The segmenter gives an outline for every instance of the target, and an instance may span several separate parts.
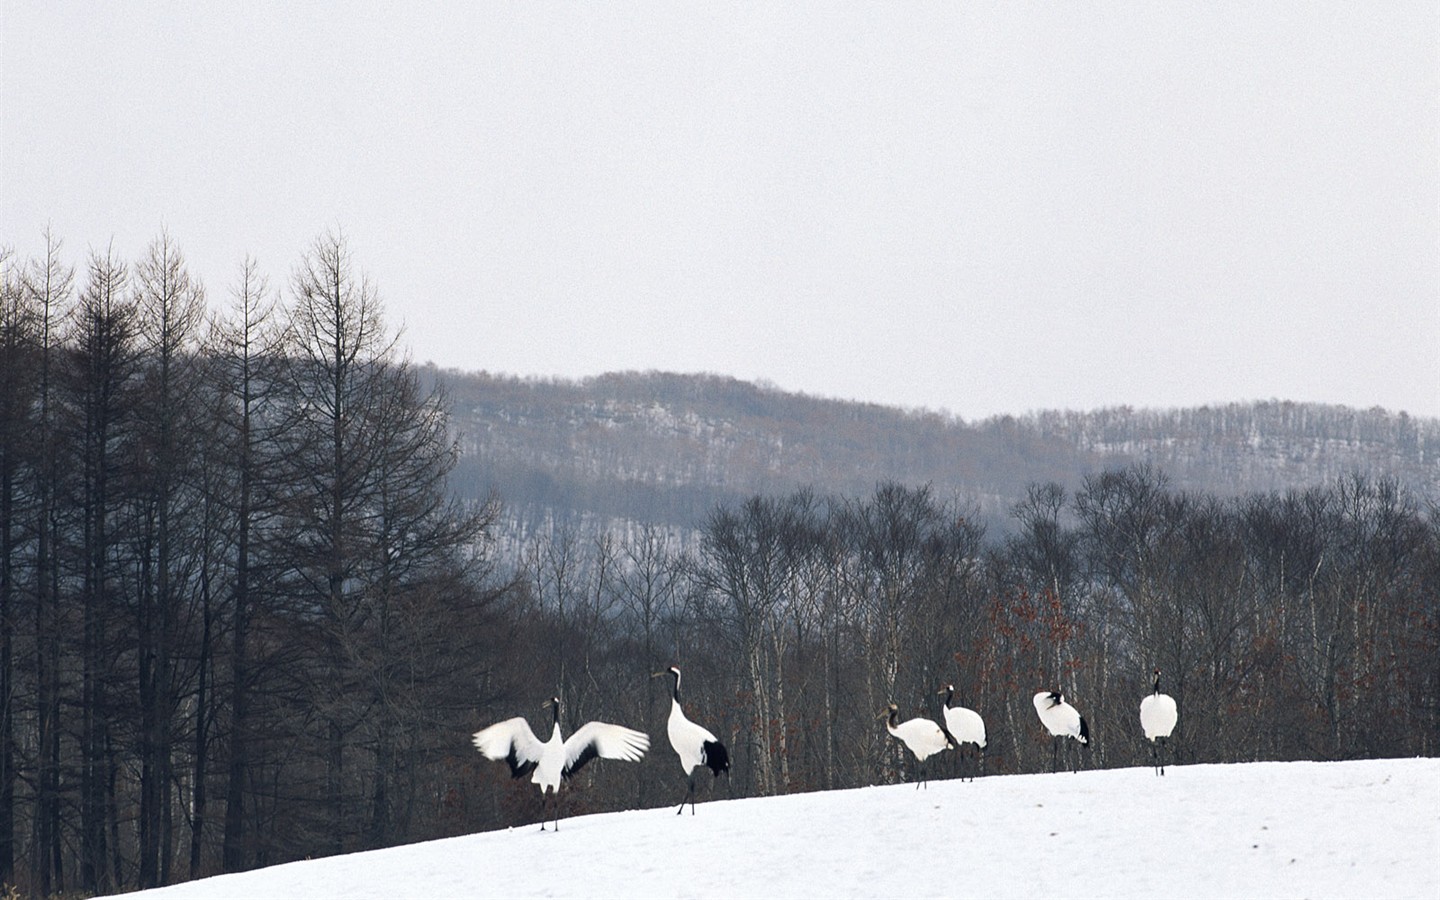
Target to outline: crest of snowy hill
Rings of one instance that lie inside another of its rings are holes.
[[[574,381],[527,379],[429,369],[447,387],[463,455],[454,482],[461,495],[479,497],[495,489],[522,530],[551,527],[556,522],[645,523],[685,530],[697,526],[719,502],[810,487],[821,493],[863,496],[882,481],[931,486],[940,497],[955,496],[973,503],[993,533],[1009,529],[1009,511],[1032,483],[1054,481],[1073,491],[1087,474],[1147,461],[1162,470],[1177,488],[1203,490],[1222,496],[1314,486],[1357,471],[1373,478],[1392,476],[1425,496],[1440,496],[1440,421],[1387,411],[1273,401],[1175,410],[1117,408],[1088,412],[1045,412],[968,422],[948,414],[813,397],[719,376],[631,372]]]
[[[937,781],[921,791],[908,784],[768,798],[702,802],[696,815],[677,816],[671,807],[563,819],[559,833],[526,827],[279,866],[129,895],[137,900],[202,900],[306,898],[664,897],[1053,897],[1440,897],[1440,869],[1433,858],[1440,838],[1440,759],[1173,766],[1162,779],[1146,768]]]

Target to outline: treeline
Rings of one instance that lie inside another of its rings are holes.
[[[1440,421],[1374,408],[1366,410],[1310,403],[1270,401],[1170,410],[1105,409],[1088,412],[1044,412],[1024,417],[1025,426],[1048,438],[1059,439],[1083,451],[1108,455],[1125,454],[1163,467],[1187,487],[1205,489],[1216,485],[1243,484],[1251,490],[1283,489],[1297,483],[1318,484],[1355,470],[1387,472],[1416,487],[1440,489],[1435,460],[1440,459]]]
[[[1089,476],[1073,496],[1054,483],[1033,485],[1014,510],[1015,533],[989,541],[967,507],[937,497],[928,489],[884,483],[866,497],[760,496],[712,512],[695,551],[671,552],[655,529],[585,541],[571,532],[536,539],[525,559],[523,585],[533,607],[523,618],[539,649],[527,665],[539,685],[562,684],[575,725],[596,716],[647,729],[661,743],[669,697],[645,676],[673,660],[684,668],[688,710],[730,746],[736,793],[757,794],[850,787],[896,779],[903,754],[876,717],[892,699],[906,715],[939,716],[939,689],[953,682],[960,702],[979,711],[988,723],[990,772],[1047,771],[1051,746],[1030,701],[1038,690],[1059,689],[1088,717],[1092,737],[1087,766],[1141,765],[1149,758],[1137,717],[1155,667],[1182,710],[1174,746],[1180,763],[1432,755],[1440,751],[1440,519],[1394,480],[1352,475],[1322,487],[1225,499],[1173,489],[1160,471],[1140,465]],[[644,762],[655,774],[607,773],[610,805],[677,801],[682,788],[673,756],[664,747]],[[477,797],[504,790],[497,772]]]
[[[1340,406],[1275,400],[1167,410],[1120,407],[1087,412],[1053,411],[1025,415],[1024,422],[1038,430],[1088,447],[1151,446],[1166,441],[1202,441],[1208,444],[1274,442],[1292,445],[1339,442],[1374,448],[1374,452],[1421,463],[1440,454],[1440,422],[1378,408],[1363,410]]]
[[[21,261],[6,253],[0,283],[0,847],[0,882],[35,896],[152,886],[214,872],[387,843],[430,832],[421,809],[438,790],[426,762],[442,751],[481,697],[497,592],[486,588],[482,539],[493,507],[454,504],[445,483],[457,457],[442,394],[427,392],[386,331],[375,287],[355,271],[343,238],[323,236],[301,256],[282,303],[250,261],[241,267],[223,315],[213,314],[172,239],[162,234],[136,262],[97,252],[78,275],[48,235],[41,257]]]

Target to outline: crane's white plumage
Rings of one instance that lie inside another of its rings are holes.
[[[935,721],[919,717],[900,722],[898,706],[892,702],[887,707],[887,712],[881,715],[887,717],[887,731],[905,745],[918,760],[920,779],[917,783],[917,788],[926,783],[924,762],[931,756],[953,746],[945,731]]]
[[[1034,696],[1033,701],[1041,722],[1051,735],[1057,737],[1071,737],[1083,743],[1088,743],[1088,726],[1076,708],[1065,701],[1062,692],[1041,691]]]
[[[953,705],[954,684],[945,687],[940,693],[945,695],[943,710],[945,729],[958,751],[967,743],[974,744],[982,754],[986,745],[986,733],[983,718],[975,711],[966,707]]]
[[[1063,693],[1056,691],[1041,691],[1034,696],[1033,702],[1041,722],[1054,739],[1052,746],[1052,771],[1056,771],[1058,746],[1059,742],[1067,737],[1072,738],[1083,744],[1089,744],[1089,730],[1085,719],[1074,706],[1065,701]]]
[[[654,678],[668,674],[673,676],[672,703],[667,725],[667,732],[671,744],[678,756],[689,785],[688,798],[694,815],[694,770],[701,765],[707,766],[717,778],[722,771],[728,772],[729,766],[728,751],[714,734],[686,717],[680,702],[680,690],[681,672],[677,666],[671,666],[666,671],[655,673]],[[685,804],[682,800],[678,813],[682,812]]]
[[[1178,710],[1174,699],[1168,695],[1151,693],[1142,700],[1140,712],[1141,723],[1147,740],[1153,740],[1169,737],[1178,722]]]
[[[1178,709],[1174,698],[1160,691],[1160,671],[1157,667],[1153,674],[1153,692],[1142,700],[1140,708],[1140,719],[1146,739],[1151,742],[1152,758],[1160,775],[1164,774],[1163,763],[1158,759],[1157,744],[1166,741],[1172,733],[1178,722]]]
[[[524,718],[515,717],[485,728],[473,735],[474,746],[489,759],[507,761],[514,778],[531,772],[531,781],[539,786],[542,794],[557,795],[562,778],[568,778],[577,772],[591,759],[602,758],[638,761],[648,749],[650,739],[643,733],[623,726],[592,721],[579,728],[569,739],[563,739],[559,722],[560,703],[558,698],[552,698],[543,705],[554,710],[552,737],[543,743],[537,738]],[[558,805],[556,805],[556,827],[558,831]]]

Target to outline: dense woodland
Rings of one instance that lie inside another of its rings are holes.
[[[447,746],[476,703],[498,608],[479,553],[491,508],[452,501],[445,482],[456,453],[441,395],[424,391],[383,323],[377,289],[354,270],[343,240],[325,235],[302,255],[282,302],[249,262],[215,314],[170,237],[161,235],[138,261],[94,254],[78,275],[52,239],[41,259],[6,260],[0,314],[0,618],[0,880],[34,895],[152,886],[207,873],[391,842],[409,834],[422,759]]]
[[[1145,763],[1136,710],[1156,666],[1179,703],[1178,762],[1350,758],[1440,753],[1440,517],[1428,488],[1384,467],[1350,470],[1311,486],[1222,492],[1176,482],[1160,464],[1132,461],[1078,472],[1037,438],[1034,477],[1005,503],[1003,530],[974,498],[905,475],[819,489],[732,473],[721,500],[694,488],[690,538],[633,516],[621,528],[584,528],[561,517],[498,541],[503,510],[467,460],[483,450],[471,404],[452,406],[436,373],[410,365],[385,323],[378,291],[355,267],[343,238],[325,234],[304,252],[281,290],[246,262],[218,303],[191,277],[173,240],[162,234],[138,261],[93,253],[78,272],[53,238],[38,259],[4,258],[0,350],[0,881],[33,896],[139,888],[290,860],[536,821],[539,794],[469,747],[471,731],[516,714],[546,728],[540,702],[558,694],[567,731],[595,718],[648,731],[653,749],[641,763],[595,762],[564,788],[563,812],[678,804],[685,783],[664,736],[669,681],[650,676],[673,662],[683,667],[687,711],[730,746],[733,769],[700,798],[840,788],[907,778],[908,763],[877,717],[892,699],[908,715],[937,716],[944,684],[987,719],[989,773],[1047,770],[1051,747],[1029,700],[1038,689],[1061,689],[1091,722],[1086,767]],[[731,446],[712,427],[664,416],[666,427],[718,455]],[[818,472],[831,457],[804,441],[789,443]],[[515,404],[505,414],[546,429],[546,413]],[[664,486],[665,478],[635,478],[635,491]],[[935,768],[954,773],[953,751]]]

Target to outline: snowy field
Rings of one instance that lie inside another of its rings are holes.
[[[129,895],[154,900],[219,900],[223,898],[355,898],[616,897],[1271,897],[1438,898],[1440,886],[1440,759],[1409,759],[1336,763],[1269,763],[1172,767],[1162,779],[1147,768],[934,782],[924,791],[903,785],[769,798],[700,803],[697,816],[675,816],[674,807],[562,819],[558,835],[527,827],[280,866]]]

